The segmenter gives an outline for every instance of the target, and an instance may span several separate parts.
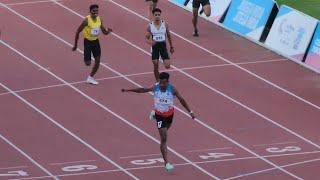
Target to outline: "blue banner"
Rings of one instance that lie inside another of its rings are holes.
[[[266,25],[268,19],[271,14],[272,9],[275,3],[273,0],[233,0],[228,11],[225,19],[223,23],[225,26],[241,34],[252,38],[258,41],[259,40]]]

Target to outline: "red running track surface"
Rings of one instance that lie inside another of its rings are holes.
[[[75,30],[88,11],[88,7],[93,1],[62,0],[57,4],[47,1],[26,1],[0,0],[12,10],[1,7],[2,35],[1,39],[0,90],[0,111],[1,117],[0,126],[1,144],[0,179],[16,178],[21,179],[134,179],[211,179],[215,177],[221,179],[317,179],[318,174],[320,145],[318,132],[319,126],[319,80],[315,74],[286,59],[233,34],[202,20],[199,21],[201,35],[198,39],[191,36],[190,14],[166,1],[160,1],[159,6],[174,33],[173,38],[176,53],[172,55],[171,81],[181,92],[197,115],[198,120],[192,120],[177,109],[173,126],[169,132],[169,158],[177,167],[169,173],[164,170],[159,149],[158,133],[154,122],[148,120],[148,114],[152,107],[152,97],[148,94],[124,94],[120,92],[121,88],[152,85],[154,81],[149,53],[150,49],[145,43],[144,38],[146,26],[146,5],[144,1],[133,0],[96,1],[100,6],[100,14],[106,25],[112,27],[115,34],[100,38],[102,49],[102,64],[97,75],[100,83],[97,87],[88,85],[84,81],[90,69],[84,66],[81,52],[72,52],[70,46],[73,42]],[[248,71],[226,62],[226,60],[239,65]],[[19,147],[24,154],[14,148]],[[281,91],[276,85],[286,90]],[[177,103],[178,108],[184,109]]]

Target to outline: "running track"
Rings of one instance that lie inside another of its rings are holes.
[[[97,0],[100,6],[100,13],[106,25],[112,27],[114,31],[112,35],[100,38],[103,51],[102,65],[97,75],[99,86],[90,86],[83,82],[89,70],[83,65],[81,50],[72,53],[71,46],[76,28],[87,13],[91,0],[34,1],[28,0],[1,0],[0,15],[2,35],[1,41],[0,82],[0,147],[1,151],[0,164],[0,179],[176,179],[318,179],[320,163],[320,146],[319,127],[320,107],[319,76],[286,59],[203,20],[199,21],[201,38],[192,38],[191,33],[191,14],[163,0],[159,5],[173,32],[173,39],[176,52],[172,57],[171,80],[187,100],[199,119],[191,120],[178,104],[174,123],[169,135],[170,159],[177,167],[170,173],[165,172],[161,161],[158,136],[154,123],[147,119],[152,103],[150,94],[121,94],[120,89],[126,87],[149,86],[153,83],[152,65],[150,61],[149,47],[144,43],[144,35],[147,23],[145,2],[138,0]],[[82,50],[82,41],[78,42]]]

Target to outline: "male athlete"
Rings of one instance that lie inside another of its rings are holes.
[[[148,4],[148,16],[150,21],[151,21],[153,16],[152,15],[152,10],[156,8],[157,6],[158,0],[146,0],[146,1]]]
[[[84,61],[87,66],[91,66],[91,52],[95,60],[95,63],[90,74],[87,79],[87,83],[93,84],[96,85],[99,83],[93,78],[96,73],[98,70],[100,64],[101,50],[99,41],[98,36],[101,30],[104,35],[108,35],[113,30],[109,28],[108,27],[107,31],[103,25],[103,23],[102,19],[98,16],[98,12],[99,6],[96,4],[94,4],[90,6],[90,15],[86,16],[86,17],[80,26],[78,27],[75,38],[74,46],[72,49],[74,52],[77,48],[78,41],[79,37],[79,35],[82,31],[84,38]]]
[[[193,36],[198,37],[199,35],[197,26],[198,18],[198,13],[200,5],[202,6],[202,10],[200,11],[200,15],[203,11],[208,18],[211,14],[211,11],[210,0],[193,0],[192,2],[193,12],[193,16],[192,21],[194,29]],[[186,0],[184,4],[186,6],[190,0]]]
[[[122,92],[129,92],[144,93],[153,91],[154,95],[154,114],[153,118],[157,121],[157,126],[160,136],[161,141],[160,148],[165,164],[165,168],[168,172],[173,169],[173,165],[168,161],[167,154],[167,131],[171,126],[173,119],[174,113],[174,109],[173,105],[174,97],[177,97],[180,102],[189,113],[192,119],[196,118],[193,113],[184,99],[173,85],[169,83],[169,74],[165,72],[161,72],[159,76],[160,81],[153,86],[154,87],[146,88],[126,89],[122,89]]]
[[[174,53],[174,49],[172,43],[172,41],[168,25],[165,21],[160,18],[161,14],[161,10],[158,8],[156,8],[152,10],[153,16],[153,21],[148,24],[147,31],[146,40],[148,44],[152,46],[152,60],[154,67],[154,75],[157,82],[159,81],[159,62],[160,54],[163,61],[165,68],[168,69],[170,68],[170,59],[169,54],[167,49],[166,40],[168,37],[168,41],[170,46],[170,53]]]

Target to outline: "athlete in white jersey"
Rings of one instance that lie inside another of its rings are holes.
[[[173,169],[172,163],[169,163],[167,156],[167,132],[170,127],[171,126],[174,114],[174,110],[173,103],[174,97],[177,97],[180,102],[189,113],[192,119],[196,118],[193,113],[184,99],[173,85],[169,83],[169,74],[165,72],[161,72],[159,76],[160,81],[153,86],[149,88],[124,89],[122,89],[122,92],[134,92],[139,93],[154,92],[154,103],[155,117],[154,117],[157,122],[157,126],[160,136],[161,141],[160,148],[165,164],[165,168],[169,171]]]
[[[170,46],[170,53],[174,53],[174,50],[170,33],[168,26],[168,24],[160,18],[161,14],[161,10],[157,8],[156,8],[152,10],[154,20],[148,24],[146,39],[148,44],[152,46],[152,60],[154,67],[154,75],[157,82],[159,81],[159,62],[160,54],[166,69],[170,69],[170,59],[167,48],[166,44],[166,40],[168,37],[168,41]]]

